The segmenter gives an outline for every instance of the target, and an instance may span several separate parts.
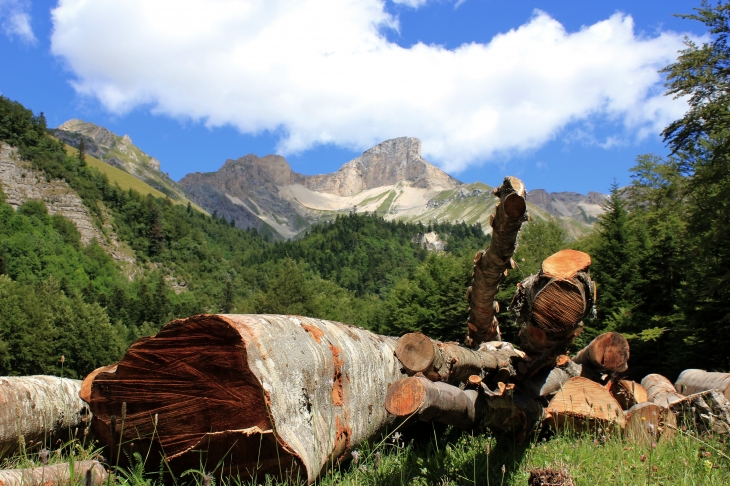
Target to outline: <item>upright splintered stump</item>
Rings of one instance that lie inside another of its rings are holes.
[[[587,272],[592,260],[588,254],[573,250],[563,250],[545,259],[538,275],[532,275],[519,284],[510,308],[517,317],[517,322],[521,328],[520,332],[521,348],[530,355],[540,356],[546,353],[548,357],[556,357],[564,353],[575,338],[582,330],[583,325],[582,320],[592,312],[595,298],[595,286]]]
[[[513,267],[512,257],[516,247],[517,236],[523,222],[527,220],[526,191],[523,182],[514,177],[506,177],[502,185],[495,189],[494,193],[499,199],[495,209],[495,213],[490,222],[493,229],[491,242],[488,248],[477,253],[474,259],[474,269],[472,285],[467,289],[467,298],[470,307],[467,325],[468,329],[465,345],[476,349],[482,342],[501,340],[496,315],[500,310],[494,298],[507,271]]]
[[[260,477],[267,473],[313,481],[327,465],[344,457],[361,442],[371,437],[392,421],[383,405],[388,386],[405,376],[394,354],[396,340],[339,323],[302,317],[267,315],[199,315],[169,323],[156,336],[139,340],[129,349],[118,365],[91,375],[90,400],[95,435],[105,444],[111,446],[110,457],[126,457],[115,449],[121,444],[125,452],[146,450],[152,440],[153,450],[165,457],[174,473],[200,468],[201,460],[211,468],[221,464],[216,474]]]

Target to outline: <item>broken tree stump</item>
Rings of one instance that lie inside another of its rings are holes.
[[[677,422],[675,414],[668,409],[651,402],[643,402],[633,406],[625,413],[626,419],[625,434],[631,441],[646,444],[654,443],[661,439],[671,439],[675,434]]]
[[[622,409],[616,401],[604,387],[594,381],[581,377],[574,377],[564,384],[547,405],[548,423],[551,427],[559,430],[569,426],[578,431],[594,428],[600,425],[615,424],[624,427],[624,417]]]
[[[50,376],[39,375],[22,377],[0,377],[0,457],[14,453],[32,442],[51,447],[56,438],[69,435],[70,429],[87,426],[85,422],[89,417],[89,410],[85,403],[78,396],[82,381]]]
[[[606,386],[610,394],[615,398],[622,408],[624,410],[628,410],[634,406],[641,403],[648,402],[648,395],[646,389],[640,384],[630,380],[619,380],[617,381],[609,381]]]
[[[104,467],[97,461],[78,461],[73,463],[73,478],[71,478],[70,463],[63,463],[33,468],[0,470],[0,486],[59,486],[84,484],[86,486],[100,486],[107,481],[108,474]]]
[[[573,361],[580,364],[587,364],[597,372],[602,373],[622,372],[628,370],[629,348],[629,343],[621,334],[614,332],[608,332],[598,336],[590,343],[573,357]]]
[[[648,401],[655,403],[666,408],[669,408],[671,404],[682,401],[685,397],[677,392],[671,382],[664,376],[657,374],[649,374],[642,380],[641,385],[646,389]]]
[[[676,391],[684,395],[688,395],[709,390],[716,389],[723,393],[726,398],[730,399],[730,373],[709,372],[697,369],[687,369],[682,372],[674,384]]]
[[[395,419],[383,407],[388,386],[405,377],[394,354],[396,339],[377,335],[359,328],[329,321],[295,316],[261,315],[198,315],[168,323],[155,337],[143,338],[132,345],[113,371],[99,372],[91,383],[90,406],[94,415],[93,430],[102,443],[111,446],[110,457],[124,456],[115,448],[120,444],[126,453],[130,452],[129,444],[134,441],[136,450],[145,450],[151,443],[154,453],[162,455],[174,473],[199,468],[203,449],[207,464],[222,464],[215,474],[261,476],[266,473],[313,482],[327,466],[348,456],[349,451],[381,431]]]
[[[545,259],[537,275],[532,275],[518,284],[510,309],[517,319],[517,323],[520,327],[520,336],[521,349],[531,356],[538,356],[539,364],[533,366],[532,374],[539,368],[552,365],[558,356],[564,354],[571,343],[582,331],[584,318],[592,313],[594,308],[595,285],[587,272],[591,262],[590,256],[585,253],[573,250],[563,250]]]
[[[490,346],[488,351],[482,346],[478,351],[460,346],[455,343],[444,343],[433,340],[421,333],[409,333],[398,339],[395,349],[395,355],[410,375],[421,373],[432,381],[441,381],[451,383],[457,383],[465,380],[471,375],[495,374],[501,372],[506,375],[505,381],[517,373],[516,367],[524,367],[525,354],[513,348],[511,344],[499,342]]]
[[[474,259],[474,268],[472,284],[467,290],[467,299],[469,303],[469,315],[467,323],[468,328],[465,343],[467,347],[476,348],[483,342],[501,340],[496,314],[499,312],[499,306],[494,298],[507,271],[514,267],[513,256],[516,246],[517,236],[523,222],[527,220],[526,189],[522,181],[514,177],[505,177],[503,184],[495,189],[494,193],[499,199],[495,207],[495,215],[489,220],[493,231],[489,247],[477,253]]]

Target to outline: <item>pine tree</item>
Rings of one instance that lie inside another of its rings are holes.
[[[86,146],[85,137],[82,135],[80,138],[80,140],[78,148],[77,159],[79,162],[81,166],[86,166],[86,162],[85,158],[86,154]]]

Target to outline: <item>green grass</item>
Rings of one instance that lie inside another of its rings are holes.
[[[380,205],[376,210],[376,214],[380,216],[385,216],[390,208],[396,196],[396,191],[392,190],[388,193],[387,198]]]
[[[389,437],[375,444],[361,446],[353,452],[353,459],[326,471],[316,483],[323,486],[348,485],[356,486],[367,485],[399,486],[404,485],[526,485],[531,470],[537,468],[565,468],[578,485],[730,485],[730,463],[727,437],[708,435],[699,437],[692,432],[680,432],[672,439],[653,444],[631,443],[619,435],[606,435],[601,429],[592,434],[562,433],[546,439],[533,438],[518,445],[510,435],[497,438],[487,434],[471,434],[419,422],[420,441],[413,440],[408,443]],[[153,467],[147,472],[138,464],[130,469],[116,469],[109,485],[137,485],[154,486],[159,484],[160,472]],[[83,448],[80,441],[71,441],[52,451],[51,457],[54,462],[68,461],[69,454],[73,454],[75,461],[103,456],[104,451],[95,449],[94,444]],[[291,482],[281,482],[269,477],[252,480],[230,477],[216,479],[215,484],[235,486],[295,484]],[[39,464],[38,451],[29,448],[24,455],[3,462],[2,467],[28,467]],[[178,486],[203,484],[205,471],[190,471],[175,481]]]

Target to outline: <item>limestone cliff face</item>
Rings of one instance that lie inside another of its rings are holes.
[[[600,214],[603,214],[602,206],[607,196],[597,192],[590,192],[586,195],[572,192],[559,192],[549,193],[542,189],[530,190],[527,196],[527,201],[543,209],[553,216],[574,218],[585,223],[592,224]]]
[[[350,196],[363,190],[396,184],[401,181],[411,181],[414,187],[443,190],[453,188],[461,184],[460,182],[426,161],[421,156],[421,143],[419,139],[410,137],[401,137],[383,142],[365,152],[359,157],[347,163],[343,167],[333,174],[306,176],[305,185],[311,190],[343,196]]]
[[[44,201],[50,215],[60,214],[74,223],[81,235],[81,243],[88,244],[93,238],[116,260],[134,262],[133,252],[119,243],[113,231],[108,238],[95,224],[88,209],[79,197],[68,185],[65,181],[59,180],[47,181],[44,174],[32,170],[27,163],[20,161],[16,150],[7,144],[0,142],[0,182],[7,197],[6,202],[16,209],[25,202],[32,199]]]

